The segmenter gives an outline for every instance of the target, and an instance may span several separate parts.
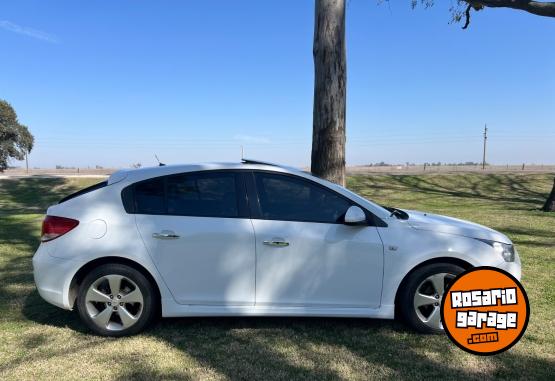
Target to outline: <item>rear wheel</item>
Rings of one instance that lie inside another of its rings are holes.
[[[463,267],[447,263],[438,263],[425,266],[416,270],[410,274],[404,287],[401,291],[399,300],[401,313],[404,319],[411,327],[420,332],[425,333],[443,333],[443,328],[440,310],[442,300],[445,290],[455,277],[464,271]]]
[[[140,272],[131,267],[119,264],[106,264],[98,267],[90,272],[83,280],[80,286],[77,301],[78,312],[82,320],[91,330],[100,335],[107,336],[124,336],[137,333],[144,329],[154,318],[157,304],[156,294],[149,280]]]

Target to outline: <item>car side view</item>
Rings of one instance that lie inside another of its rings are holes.
[[[206,316],[299,316],[391,318],[399,316],[417,331],[428,333],[443,332],[439,305],[445,289],[456,275],[472,267],[491,266],[504,269],[520,280],[521,266],[517,251],[506,236],[486,227],[454,218],[414,211],[383,207],[339,186],[292,168],[244,159],[243,163],[178,165],[118,171],[105,181],[68,196],[49,208],[43,223],[41,243],[33,258],[34,275],[39,294],[48,302],[68,310],[76,309],[84,323],[98,335],[123,336],[141,332],[155,317]]]

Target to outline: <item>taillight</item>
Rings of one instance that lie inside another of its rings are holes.
[[[79,224],[78,220],[63,217],[53,216],[49,216],[47,215],[43,221],[41,235],[41,241],[44,242],[50,241],[63,235],[75,228]]]

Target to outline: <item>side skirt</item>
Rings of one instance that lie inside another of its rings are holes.
[[[243,306],[216,306],[194,305],[180,305],[167,299],[162,301],[162,317],[169,317],[213,316],[302,316],[325,317],[350,317],[392,319],[394,318],[394,305],[383,305],[379,308],[352,308],[318,307],[307,307]]]

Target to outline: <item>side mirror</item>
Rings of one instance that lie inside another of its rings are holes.
[[[366,224],[367,220],[366,218],[366,214],[364,212],[360,207],[356,206],[353,206],[349,207],[345,215],[344,219],[344,223],[348,225],[359,225]]]

